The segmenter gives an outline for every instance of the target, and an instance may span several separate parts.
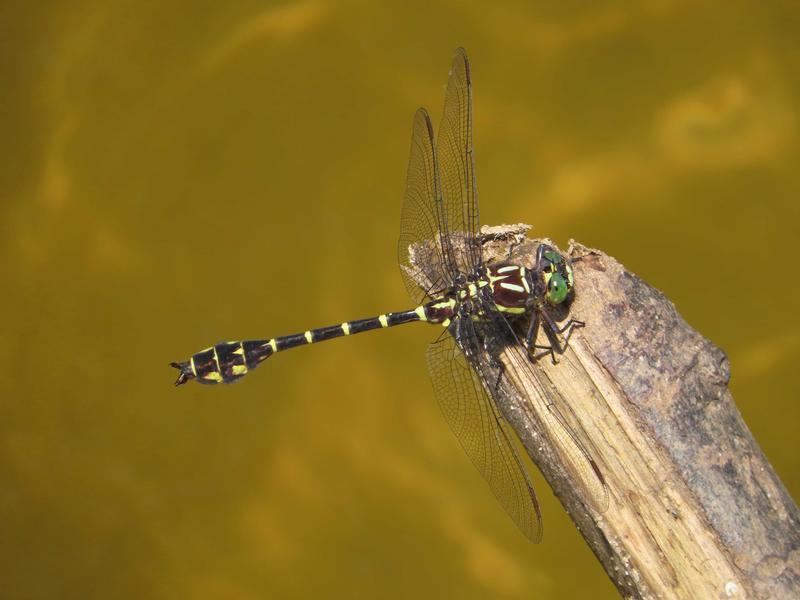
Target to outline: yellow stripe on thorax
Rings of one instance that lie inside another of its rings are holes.
[[[512,291],[521,292],[525,291],[524,287],[519,285],[505,282],[501,282],[500,285],[502,288],[507,289]]]
[[[487,273],[487,277],[488,277],[490,283],[493,284],[496,282],[504,280],[508,278],[509,277],[508,275],[498,276],[492,276],[491,274]]]
[[[531,293],[529,284],[526,277],[526,272],[524,267],[520,267],[520,275],[525,292],[529,294]]]
[[[527,310],[523,307],[507,307],[499,304],[495,304],[495,305],[499,311],[511,314],[524,314]]]

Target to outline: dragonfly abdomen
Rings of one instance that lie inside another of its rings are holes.
[[[237,381],[274,353],[292,348],[377,329],[389,327],[417,321],[428,321],[428,311],[433,322],[438,322],[452,314],[452,308],[449,302],[439,308],[428,308],[429,305],[406,311],[387,313],[371,318],[344,322],[337,325],[308,330],[304,332],[263,340],[232,341],[219,343],[193,355],[188,361],[170,363],[181,372],[174,385],[181,385],[192,379],[204,384],[231,383]]]

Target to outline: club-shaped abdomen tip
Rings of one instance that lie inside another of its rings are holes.
[[[170,365],[180,371],[179,375],[174,384],[175,386],[179,386],[184,384],[191,379],[193,379],[195,376],[188,361],[184,362],[171,362]]]

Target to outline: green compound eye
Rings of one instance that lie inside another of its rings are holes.
[[[552,250],[548,250],[543,252],[543,257],[551,263],[556,266],[562,264],[564,261],[560,254]]]
[[[567,297],[569,290],[567,283],[559,273],[553,273],[549,279],[546,295],[548,303],[555,305],[564,301]]]

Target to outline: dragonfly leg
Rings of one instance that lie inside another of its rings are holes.
[[[564,336],[564,350],[568,347],[570,338],[576,328],[580,328],[585,327],[586,323],[582,321],[575,319],[570,318],[566,325],[558,332],[563,334],[565,330],[567,332]]]
[[[575,319],[570,318],[563,326],[559,328],[554,323],[550,323],[548,326],[552,325],[554,334],[561,334],[563,337],[563,345],[559,351],[559,353],[563,354],[569,346],[569,341],[575,329],[585,327],[585,322]]]
[[[532,313],[525,340],[528,352],[527,353],[528,357],[531,362],[535,362],[544,356],[550,354],[556,363],[555,356],[553,352],[552,346],[547,345],[535,344],[537,339],[540,327],[539,311],[533,308]],[[544,350],[544,352],[536,353],[536,350]]]
[[[530,357],[532,353],[529,351],[536,348],[535,342],[540,328],[539,311],[533,310],[526,337],[526,341]]]
[[[554,365],[557,364],[556,354],[563,354],[569,346],[569,341],[572,334],[576,328],[580,328],[585,326],[585,322],[576,319],[570,318],[561,328],[544,309],[535,313],[538,328],[538,317],[541,315],[544,330],[550,342],[549,345],[530,344],[536,339],[528,339],[528,347],[530,348],[543,350],[544,352],[537,354],[530,353],[531,359],[536,360],[549,354]],[[563,336],[563,343],[558,339],[559,334]]]
[[[571,334],[573,328],[579,328],[585,326],[585,322],[575,319],[571,318],[561,327],[557,327],[557,325],[551,320],[549,324],[552,326],[552,330],[558,334],[562,334],[566,331],[568,331],[565,337],[566,340]]]

